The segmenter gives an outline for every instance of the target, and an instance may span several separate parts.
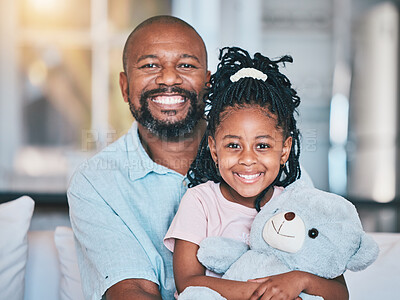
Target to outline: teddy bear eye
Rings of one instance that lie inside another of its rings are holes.
[[[319,233],[317,229],[313,228],[309,230],[308,234],[310,238],[315,239],[318,235]]]

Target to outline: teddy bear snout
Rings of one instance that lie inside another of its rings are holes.
[[[302,248],[305,238],[305,226],[301,217],[292,211],[284,211],[274,215],[265,223],[262,234],[265,242],[272,247],[285,252],[294,253],[298,251]]]
[[[285,220],[290,221],[292,221],[295,217],[296,216],[295,213],[291,212],[286,212],[284,216]]]

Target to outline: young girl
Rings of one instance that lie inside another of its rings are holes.
[[[188,176],[192,186],[183,197],[177,213],[164,239],[165,245],[174,253],[173,260],[175,280],[178,292],[182,292],[187,286],[207,286],[229,299],[273,299],[296,299],[301,291],[322,296],[326,299],[344,299],[348,297],[343,277],[335,281],[324,279],[305,272],[296,271],[247,282],[239,282],[221,279],[220,275],[211,273],[200,264],[196,257],[200,241],[209,236],[222,236],[240,240],[247,243],[252,221],[261,207],[271,201],[280,201],[277,197],[285,187],[300,177],[299,156],[299,132],[296,126],[295,114],[300,100],[287,77],[279,72],[278,63],[292,62],[291,57],[285,56],[278,60],[274,61],[257,53],[252,59],[246,51],[239,48],[225,48],[221,50],[219,65],[216,72],[211,78],[211,85],[206,102],[208,106],[208,127],[199,149],[198,154],[189,171]]]

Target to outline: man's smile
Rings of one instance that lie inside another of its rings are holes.
[[[155,96],[151,97],[151,101],[158,104],[167,105],[174,105],[184,103],[186,100],[186,98],[180,95],[167,96],[161,95],[163,96]]]

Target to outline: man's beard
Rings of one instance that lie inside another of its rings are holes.
[[[129,105],[131,113],[138,123],[145,127],[152,133],[161,138],[164,138],[168,140],[173,140],[181,138],[185,135],[192,132],[204,113],[203,106],[198,103],[199,94],[177,87],[173,87],[171,88],[161,88],[147,91],[142,93],[140,99],[141,108],[136,109],[132,103],[132,102],[129,96]],[[166,121],[161,121],[155,118],[151,113],[148,107],[148,101],[151,97],[151,95],[161,94],[164,93],[178,93],[191,102],[186,117],[182,120],[174,122]]]

